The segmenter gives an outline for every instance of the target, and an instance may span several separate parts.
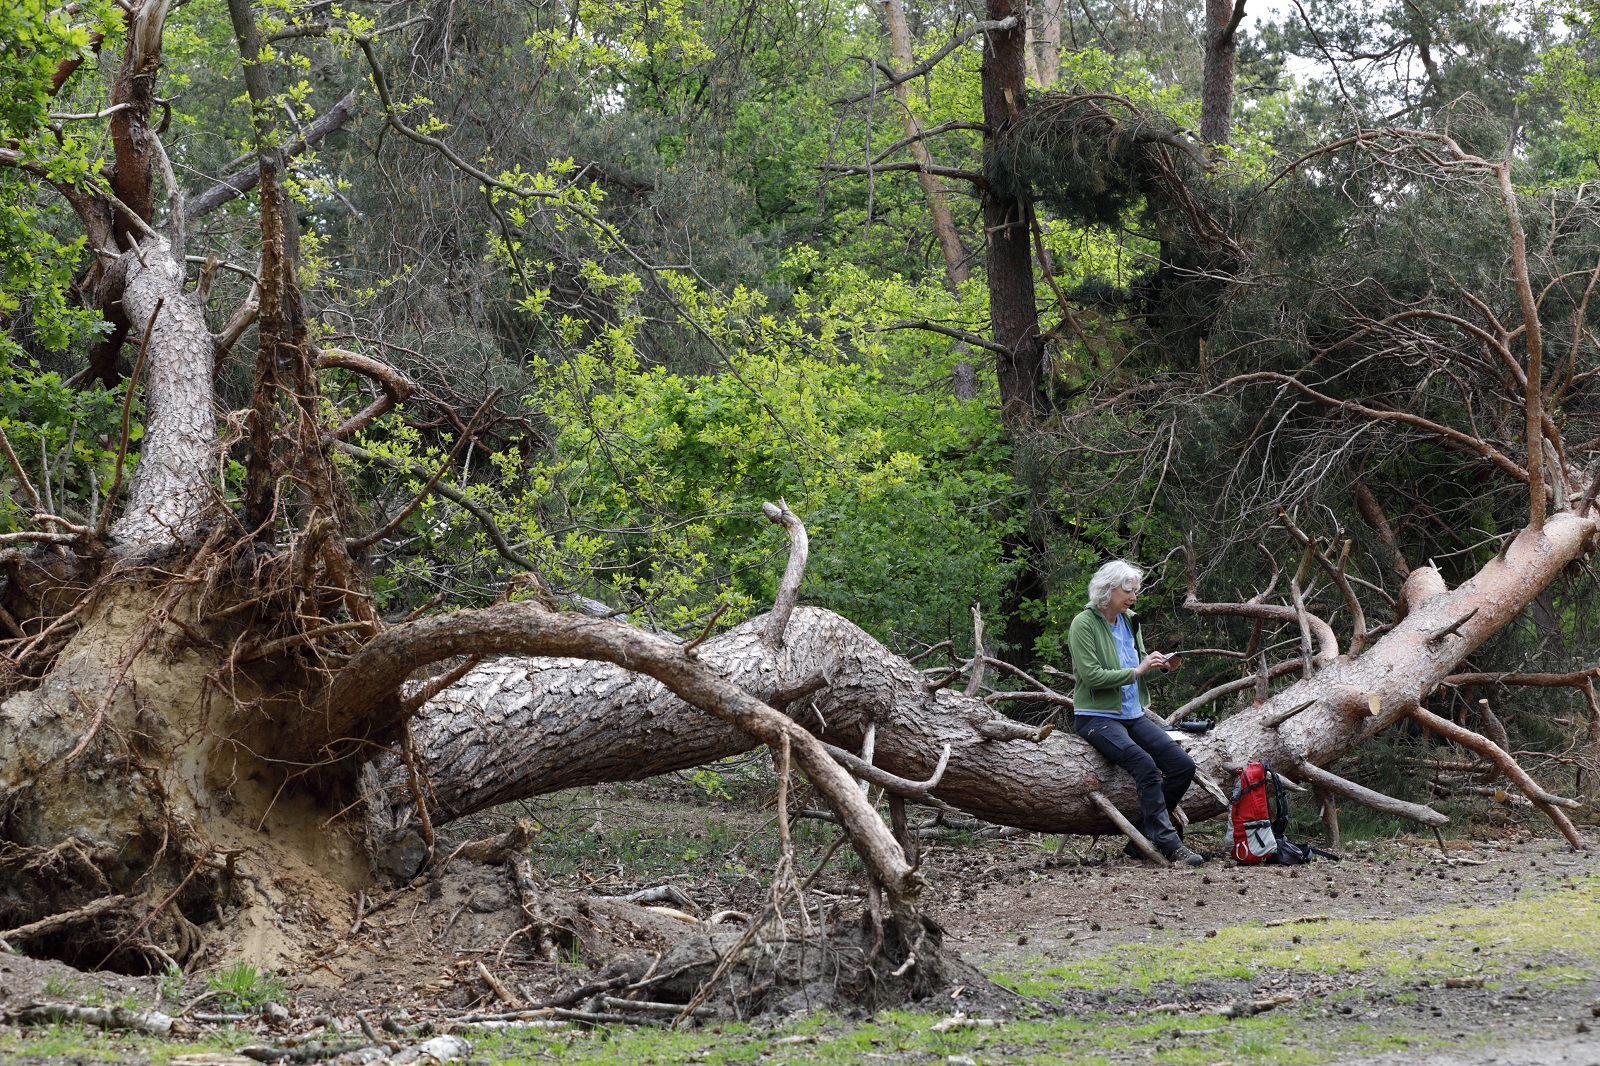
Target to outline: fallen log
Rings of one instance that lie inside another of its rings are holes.
[[[786,704],[785,714],[836,749],[859,751],[870,723],[875,725],[874,769],[910,781],[926,781],[949,747],[948,764],[930,796],[988,822],[1046,833],[1107,834],[1118,830],[1090,795],[1097,790],[1128,817],[1140,811],[1132,780],[1074,735],[1060,730],[1043,742],[988,739],[981,730],[994,713],[983,700],[946,687],[930,690],[918,669],[836,614],[797,606],[776,650],[762,640],[766,619],[758,616],[703,643],[697,662],[759,700],[804,688],[820,675],[826,687]],[[509,657],[486,661],[425,705],[411,727],[440,821],[463,816],[510,800],[595,783],[642,779],[748,751],[758,742],[734,725],[690,706],[661,683],[617,665],[574,658]],[[1597,520],[1559,512],[1539,530],[1525,530],[1471,579],[1451,591],[1432,567],[1413,570],[1400,594],[1407,615],[1358,657],[1334,656],[1313,675],[1183,743],[1208,779],[1222,783],[1253,757],[1281,767],[1326,766],[1393,723],[1446,681],[1472,651],[1516,617],[1567,564],[1591,550]],[[415,808],[401,760],[389,754],[367,764],[363,791],[378,798],[368,811],[373,840],[395,840],[415,832]],[[1192,789],[1184,805],[1192,818],[1206,818],[1227,809],[1220,789]]]

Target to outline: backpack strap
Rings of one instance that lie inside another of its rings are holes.
[[[1289,817],[1288,806],[1288,791],[1280,775],[1275,771],[1263,764],[1264,772],[1264,781],[1270,779],[1272,787],[1271,798],[1274,809],[1269,814],[1274,832],[1281,839],[1286,837]]]

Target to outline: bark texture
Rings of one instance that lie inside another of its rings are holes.
[[[908,82],[898,82],[892,91],[899,106],[906,137],[912,139],[911,150],[919,166],[918,179],[928,205],[931,224],[943,254],[949,286],[953,291],[970,275],[946,194],[938,177],[929,170],[932,160],[922,136],[921,126],[910,107]],[[892,52],[900,71],[909,70],[916,62],[912,49],[909,30],[901,0],[883,0],[882,5],[890,34]]]
[[[1206,49],[1202,88],[1201,136],[1207,144],[1227,144],[1231,133],[1231,116],[1235,90],[1235,72],[1237,52],[1237,28],[1244,12],[1245,0],[1206,0]]]
[[[760,641],[761,619],[753,619],[701,646],[701,660],[731,683],[772,703],[822,681],[825,687],[787,706],[789,715],[828,743],[856,751],[873,725],[877,767],[910,780],[928,777],[948,743],[953,753],[933,796],[988,821],[1044,832],[1107,833],[1115,829],[1090,796],[1099,790],[1125,813],[1139,809],[1132,782],[1076,737],[1060,730],[1044,742],[987,739],[980,728],[996,716],[982,700],[945,688],[929,693],[923,675],[848,621],[827,611],[799,607],[790,622],[784,646],[774,653]],[[412,733],[439,819],[456,818],[511,799],[590,783],[639,779],[745,751],[756,743],[735,726],[696,709],[655,681],[615,666],[567,658],[514,658],[486,662],[424,706]],[[1321,671],[1185,744],[1205,774],[1221,783],[1232,770],[1257,757],[1299,780],[1301,765],[1326,766],[1402,716],[1434,690],[1472,650],[1514,618],[1567,563],[1593,549],[1596,522],[1562,514],[1539,531],[1525,530],[1502,556],[1452,592],[1430,567],[1418,570],[1406,587],[1407,617],[1361,656],[1333,658]],[[401,843],[414,831],[415,805],[404,765],[385,756],[366,767],[374,840]],[[1195,818],[1220,813],[1224,804],[1198,787],[1191,791],[1185,807]],[[1316,703],[1275,726],[1267,724],[1308,699]],[[1433,636],[1469,614],[1448,636]]]
[[[1038,325],[1027,203],[997,191],[991,186],[984,195],[984,222],[988,240],[987,265],[993,340],[1007,350],[996,357],[1003,419],[1008,430],[1015,431],[1037,411],[1043,364],[1043,344]],[[996,136],[1016,122],[1025,103],[1025,15],[1020,0],[988,0],[986,18],[997,21],[1017,17],[1012,29],[987,32],[981,73],[984,120],[993,132],[985,138],[986,151],[991,150]]]
[[[182,289],[186,271],[163,239],[148,239],[138,251],[124,255],[127,278],[122,297],[123,312],[141,337],[160,303],[160,312],[150,330],[149,350],[144,373],[145,430],[126,508],[111,530],[119,550],[126,553],[187,538],[212,497],[211,482],[217,466],[212,369],[214,346],[199,303]]]

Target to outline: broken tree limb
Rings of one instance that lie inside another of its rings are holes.
[[[88,922],[121,906],[127,899],[126,895],[116,894],[97,899],[83,906],[30,923],[0,932],[0,940],[20,941],[57,932]]]
[[[1300,613],[1292,606],[1263,603],[1212,603],[1200,601],[1192,596],[1185,598],[1184,608],[1202,617],[1237,616],[1296,625],[1300,624]],[[1305,623],[1316,638],[1318,650],[1312,658],[1312,664],[1319,669],[1338,659],[1339,649],[1337,637],[1332,627],[1324,620],[1306,611]]]
[[[1346,568],[1352,542],[1348,539],[1343,542],[1337,563],[1330,559],[1327,554],[1316,548],[1312,538],[1297,526],[1286,510],[1280,508],[1279,519],[1291,535],[1302,545],[1312,550],[1318,563],[1334,582],[1344,599],[1352,618],[1352,632],[1348,653],[1353,657],[1360,654],[1365,645],[1367,633],[1365,614],[1360,602],[1353,590]]]
[[[1089,793],[1091,799],[1106,817],[1148,858],[1159,865],[1168,865],[1168,861],[1142,833],[1100,791],[1096,790]]]
[[[948,765],[952,746],[946,744],[938,763],[930,776],[925,781],[913,781],[889,773],[841,748],[825,744],[826,750],[848,770],[868,783],[877,785],[893,795],[915,799],[925,799],[938,785]]]
[[[59,1003],[34,1003],[6,1016],[12,1024],[25,1025],[43,1022],[59,1022],[66,1021],[108,1029],[136,1031],[158,1036],[168,1035],[174,1026],[172,1017],[157,1011],[137,1011],[119,1007],[91,1007]]]
[[[329,433],[329,439],[343,441],[362,430],[377,418],[405,402],[416,390],[416,384],[398,369],[383,361],[372,357],[339,349],[322,349],[317,360],[317,369],[343,369],[361,375],[378,384],[383,395],[356,414],[347,419]]]
[[[779,504],[763,503],[762,510],[770,522],[784,526],[789,536],[789,557],[772,610],[767,617],[763,638],[769,647],[776,648],[782,645],[786,627],[797,600],[807,561],[808,551],[808,537],[804,524],[787,506],[786,501],[780,500]]]
[[[1043,740],[1041,727],[1029,725],[1007,718],[992,718],[976,725],[976,730],[981,736],[991,740],[1024,740],[1036,741]]]
[[[1190,714],[1223,696],[1255,686],[1261,679],[1260,675],[1250,675],[1213,687],[1180,706],[1164,719],[1163,723],[1169,726],[1177,724]],[[1300,660],[1294,659],[1277,664],[1265,672],[1266,680],[1286,675],[1300,668]]]
[[[984,644],[984,626],[980,604],[974,603],[971,608],[974,632],[974,651],[971,666],[972,671],[967,685],[964,691],[967,696],[977,696],[981,690],[985,676],[987,659]]]
[[[921,884],[890,832],[844,770],[815,736],[704,664],[684,657],[680,646],[616,621],[551,612],[531,600],[416,620],[390,628],[370,641],[333,680],[317,719],[327,727],[307,756],[347,737],[388,734],[400,725],[399,688],[409,674],[420,667],[457,654],[554,654],[610,662],[655,679],[683,700],[771,747],[788,740],[802,769],[841,817],[859,855],[886,892],[895,911],[908,920]]]
[[[1428,807],[1393,798],[1345,779],[1329,771],[1308,763],[1302,763],[1295,767],[1295,773],[1315,786],[1383,813],[1394,815],[1431,827],[1442,826],[1450,821],[1447,816]]]
[[[1303,588],[1311,572],[1311,564],[1316,553],[1316,538],[1312,537],[1307,540],[1301,562],[1290,583],[1291,601],[1299,628],[1302,666],[1302,677],[1308,679],[1314,674],[1314,666],[1310,618],[1304,602]]]
[[[1537,806],[1550,818],[1575,850],[1583,850],[1585,846],[1581,836],[1560,808],[1579,809],[1582,805],[1576,801],[1553,795],[1541,788],[1513,757],[1486,737],[1460,726],[1417,705],[1413,705],[1408,711],[1413,719],[1458,744],[1473,750],[1492,762]]]
[[[1267,728],[1277,728],[1296,715],[1316,705],[1317,699],[1313,697],[1282,711],[1276,712],[1263,720],[1263,726]]]
[[[1474,607],[1460,618],[1440,627],[1429,635],[1428,640],[1437,641],[1455,633],[1476,614],[1478,608]]]

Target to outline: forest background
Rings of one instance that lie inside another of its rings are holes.
[[[421,386],[334,454],[382,538],[366,562],[380,613],[395,620],[445,599],[457,607],[495,602],[515,574],[533,570],[550,589],[685,637],[759,613],[773,598],[783,546],[759,515],[763,500],[786,499],[813,538],[802,601],[839,612],[897,651],[972,650],[975,604],[1000,657],[1024,669],[1070,671],[1063,639],[1095,565],[1121,555],[1150,569],[1142,604],[1151,645],[1295,654],[1292,626],[1263,648],[1248,619],[1185,613],[1186,561],[1198,586],[1242,602],[1298,557],[1305,531],[1344,550],[1376,630],[1410,567],[1431,561],[1453,587],[1496,556],[1527,498],[1485,476],[1483,458],[1403,421],[1348,418],[1259,375],[1316,371],[1338,397],[1477,424],[1514,452],[1519,428],[1429,356],[1453,326],[1375,352],[1331,342],[1458,283],[1515,309],[1500,203],[1490,188],[1389,171],[1354,152],[1284,169],[1356,129],[1441,129],[1490,160],[1505,156],[1520,194],[1547,209],[1528,223],[1545,269],[1551,334],[1570,326],[1550,391],[1574,470],[1600,453],[1587,305],[1597,240],[1591,206],[1600,158],[1600,68],[1594,3],[1295,3],[1257,14],[1234,39],[1231,109],[1203,116],[1218,4],[1039,3],[1029,10],[1028,89],[1012,106],[1045,128],[1007,157],[985,146],[982,11],[972,4],[775,3],[267,3],[260,11],[294,211],[289,238],[316,343],[378,355]],[[116,475],[127,378],[138,350],[87,299],[93,257],[60,187],[95,180],[112,150],[102,110],[125,29],[114,5],[6,0],[0,60],[0,133],[16,166],[0,167],[0,422],[47,511],[93,528]],[[216,180],[250,169],[255,134],[224,0],[172,4],[155,91],[171,176],[155,220],[188,217],[183,249],[219,336],[218,401],[228,411],[249,406],[251,321],[258,204]],[[1578,562],[1473,658],[1485,670],[1566,673],[1594,662],[1595,574]],[[1026,189],[1039,360],[1034,381],[1007,393],[984,253],[1002,229],[984,218],[984,188]],[[1600,738],[1600,714],[1577,687],[1509,689],[1502,697],[1518,743],[1562,754]],[[1199,215],[1118,154],[1117,139],[1079,140],[1083,100],[1107,100],[1133,141],[1145,130],[1176,145]],[[1238,662],[1196,654],[1164,688],[1172,706],[1239,673]],[[370,380],[333,369],[322,402],[348,417],[376,396]],[[28,528],[19,480],[5,469],[0,535]],[[1350,606],[1333,581],[1307,591],[1309,610],[1336,619]],[[1207,218],[1242,256],[1224,273],[1205,247]],[[239,498],[247,470],[224,462],[220,495]],[[1018,700],[1012,713],[1039,721],[1057,708]],[[141,400],[135,394],[129,466],[137,469]]]

